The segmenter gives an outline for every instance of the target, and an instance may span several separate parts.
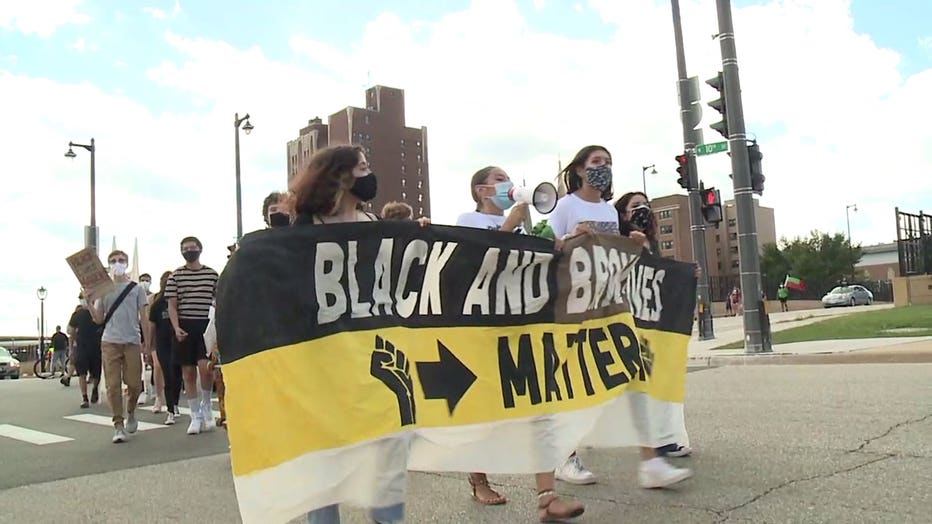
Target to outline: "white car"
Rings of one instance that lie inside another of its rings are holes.
[[[873,295],[871,291],[859,285],[848,285],[844,286],[838,286],[834,288],[821,299],[824,308],[834,307],[864,305],[870,305],[873,301]]]
[[[8,378],[16,379],[20,379],[20,361],[13,357],[11,353],[4,347],[0,347],[0,379]]]

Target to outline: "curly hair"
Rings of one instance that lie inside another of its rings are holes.
[[[381,217],[385,220],[413,220],[414,216],[413,209],[410,205],[402,202],[390,202],[385,204],[381,212]]]
[[[352,186],[354,182],[352,171],[358,162],[363,150],[360,146],[343,145],[326,148],[313,155],[301,173],[291,181],[289,195],[284,205],[292,215],[331,215],[338,209],[344,195]]]
[[[605,147],[597,145],[590,145],[583,148],[577,153],[572,161],[565,167],[561,173],[564,183],[568,193],[574,193],[582,187],[582,178],[576,173],[577,169],[584,169],[585,165],[591,154],[597,151],[604,151],[611,158],[611,154]],[[613,196],[613,190],[611,185],[609,188],[602,192],[601,198],[605,201],[611,200]]]

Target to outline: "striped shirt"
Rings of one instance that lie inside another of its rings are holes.
[[[168,279],[164,294],[165,298],[177,298],[179,318],[188,319],[208,319],[219,277],[218,273],[210,267],[203,266],[199,269],[195,270],[182,266],[174,271]]]

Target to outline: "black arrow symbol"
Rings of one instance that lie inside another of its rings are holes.
[[[475,374],[454,355],[439,339],[437,343],[439,355],[439,362],[416,362],[418,376],[426,399],[446,399],[450,415],[454,412],[456,406],[477,378]]]

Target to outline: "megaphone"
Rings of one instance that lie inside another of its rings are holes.
[[[509,190],[508,197],[514,202],[532,205],[538,213],[544,214],[548,214],[552,212],[556,206],[558,198],[557,188],[552,184],[548,182],[542,182],[533,189],[525,187],[513,187]]]

